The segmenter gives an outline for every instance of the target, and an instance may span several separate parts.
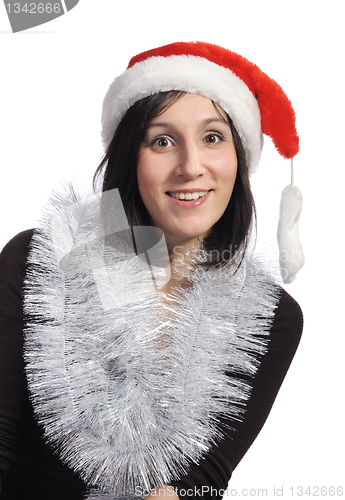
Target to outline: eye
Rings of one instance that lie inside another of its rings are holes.
[[[215,133],[211,134],[208,134],[204,139],[207,144],[212,144],[210,145],[216,144],[221,141],[224,140],[222,136],[220,134],[216,134]]]
[[[173,145],[172,144],[171,140],[166,137],[159,137],[155,139],[152,141],[152,145],[156,146],[159,148],[164,149],[169,147]]]

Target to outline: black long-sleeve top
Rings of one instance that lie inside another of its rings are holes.
[[[44,441],[42,428],[36,422],[28,394],[24,370],[23,351],[23,280],[25,275],[28,248],[34,230],[28,230],[19,234],[7,244],[0,255],[0,455],[1,499],[21,500],[25,499],[46,500],[76,500],[84,498],[86,491],[85,485],[73,471],[63,464]],[[251,382],[252,391],[243,422],[231,423],[231,431],[226,418],[222,420],[224,436],[199,463],[193,465],[188,473],[178,481],[172,481],[171,486],[175,488],[182,498],[184,493],[189,498],[200,498],[202,490],[204,500],[210,500],[226,489],[233,471],[255,439],[262,427],[268,415],[297,348],[301,335],[303,320],[300,307],[286,291],[281,289],[280,299],[275,314],[271,329],[268,351],[262,358],[259,370]]]

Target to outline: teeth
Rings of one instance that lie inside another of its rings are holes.
[[[171,196],[176,199],[181,200],[195,200],[201,197],[203,197],[209,192],[207,191],[203,191],[205,192],[181,193],[171,193]]]

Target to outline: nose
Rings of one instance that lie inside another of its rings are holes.
[[[191,180],[203,175],[205,171],[205,169],[203,165],[201,152],[198,148],[196,143],[190,142],[185,142],[180,148],[177,166],[175,172],[178,176],[182,176],[189,180]]]

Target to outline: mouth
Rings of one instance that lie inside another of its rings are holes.
[[[206,196],[211,190],[206,190],[208,191],[195,191],[187,192],[189,191],[183,192],[167,192],[166,194],[171,197],[177,200],[182,201],[188,202],[197,200]]]
[[[185,190],[170,192],[165,192],[168,198],[174,206],[184,209],[195,209],[200,206],[207,202],[213,191],[212,189],[210,190],[191,190],[189,191]]]

